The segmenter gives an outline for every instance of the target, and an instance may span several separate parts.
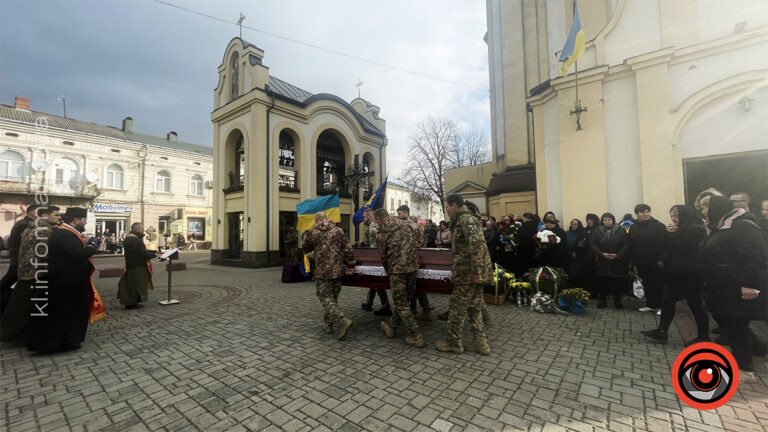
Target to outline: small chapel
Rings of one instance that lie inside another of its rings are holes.
[[[338,192],[340,199],[341,227],[353,241],[356,230],[351,220],[356,208],[376,190],[386,173],[386,121],[378,116],[380,108],[358,97],[349,103],[335,95],[324,93],[313,94],[272,75],[263,62],[264,51],[236,36],[228,45],[218,70],[219,80],[214,92],[214,104],[211,116],[214,134],[213,241],[211,259],[212,264],[252,267],[280,266],[286,254],[284,236],[297,222],[296,206],[300,201]]]

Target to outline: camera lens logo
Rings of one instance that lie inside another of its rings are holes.
[[[675,360],[672,371],[672,383],[676,393],[681,400],[691,407],[701,410],[710,410],[718,408],[728,402],[734,394],[738,386],[739,376],[739,371],[735,360],[731,353],[719,345],[712,343],[697,343],[683,350]]]

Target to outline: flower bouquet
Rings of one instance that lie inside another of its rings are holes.
[[[580,315],[584,313],[584,304],[588,302],[590,296],[588,291],[580,288],[572,288],[570,289],[566,289],[561,291],[557,300],[558,305],[560,308],[568,311],[575,315]]]
[[[488,304],[500,305],[504,303],[504,298],[508,290],[508,284],[514,280],[514,274],[505,271],[502,267],[494,263],[493,282],[484,286],[484,301]]]
[[[512,298],[516,299],[518,307],[530,303],[530,294],[532,291],[532,287],[531,283],[527,282],[513,282],[507,285],[508,290],[507,293],[507,298]]]
[[[536,292],[530,307],[535,311],[545,313],[549,313],[554,312],[559,313],[563,312],[557,306],[556,302],[561,291],[568,288],[568,278],[566,272],[562,269],[545,266],[536,269],[532,269],[524,275],[527,282],[529,282]]]

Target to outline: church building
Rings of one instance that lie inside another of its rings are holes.
[[[297,225],[296,204],[303,200],[338,192],[340,197],[341,226],[353,241],[355,228],[351,221],[356,206],[365,201],[378,187],[386,173],[386,121],[378,116],[380,108],[360,98],[347,102],[335,95],[323,93],[313,94],[271,75],[268,67],[263,64],[264,51],[240,38],[235,38],[227,45],[219,71],[219,82],[214,91],[214,108],[211,116],[214,132],[214,240],[211,263],[247,267],[279,266],[284,253],[283,237],[288,227]]]

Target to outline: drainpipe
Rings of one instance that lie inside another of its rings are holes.
[[[140,191],[140,197],[141,217],[140,221],[143,225],[145,221],[145,177],[146,159],[148,151],[148,147],[145,143],[143,146],[143,153],[141,163],[141,168]]]
[[[272,235],[271,228],[271,191],[272,185],[270,184],[271,178],[270,174],[271,169],[270,150],[270,113],[275,105],[275,96],[273,91],[269,87],[269,85],[265,85],[265,88],[267,95],[271,96],[271,106],[268,107],[266,111],[266,194],[266,202],[267,216],[266,220],[267,228],[267,245],[266,249],[268,266],[271,262],[270,254],[271,256],[271,239]]]

